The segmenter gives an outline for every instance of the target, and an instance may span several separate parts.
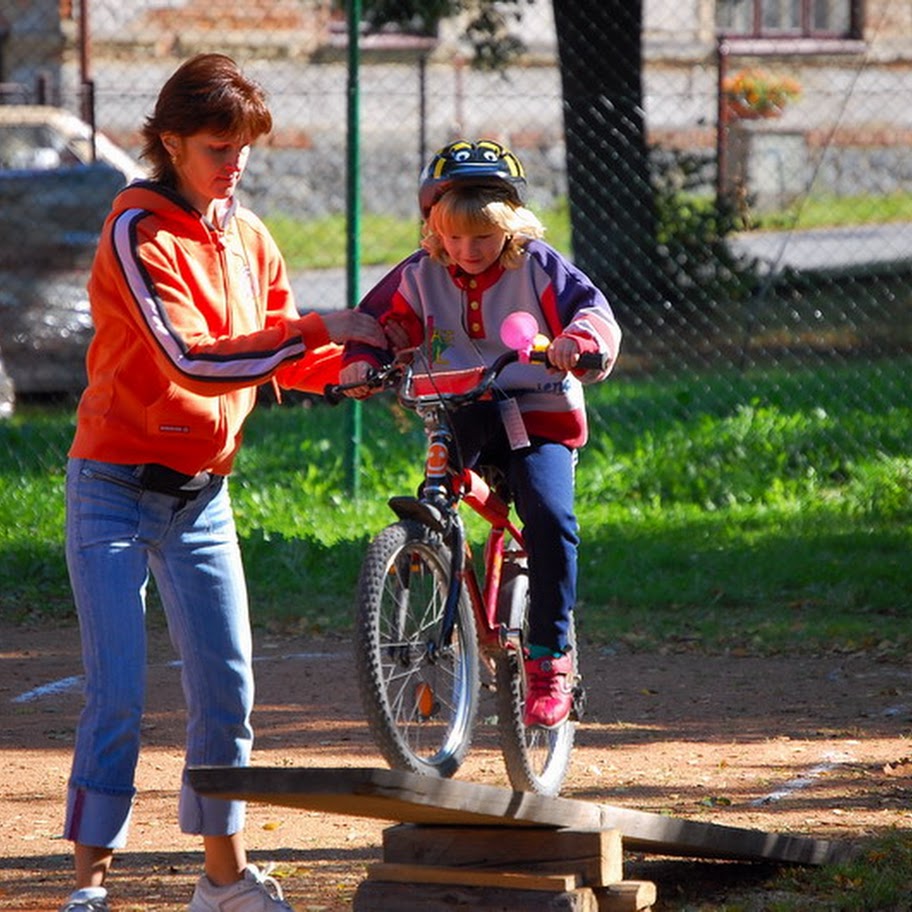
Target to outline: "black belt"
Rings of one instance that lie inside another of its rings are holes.
[[[212,473],[205,471],[192,475],[179,472],[163,465],[151,463],[138,466],[136,476],[144,489],[188,500],[194,500],[204,488],[209,484],[213,477]]]

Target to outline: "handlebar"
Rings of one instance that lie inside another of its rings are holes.
[[[431,396],[409,394],[407,390],[412,374],[412,366],[396,362],[382,368],[370,371],[365,379],[356,383],[340,384],[327,384],[324,389],[324,396],[331,406],[343,401],[345,391],[365,387],[382,391],[399,385],[399,397],[404,405],[411,407],[429,399],[459,405],[478,399],[488,391],[496,378],[506,366],[521,359],[518,351],[508,351],[498,357],[492,365],[483,372],[477,384],[470,389],[457,393],[437,392]],[[609,354],[597,352],[587,352],[580,355],[577,365],[579,369],[604,371],[609,365]],[[546,351],[531,351],[528,357],[529,361],[551,367]]]
[[[610,362],[610,358],[607,353],[599,352],[588,352],[580,354],[576,367],[585,370],[593,370],[602,371],[606,370]],[[552,366],[547,356],[547,352],[533,350],[529,355],[529,360],[536,363],[544,363],[548,368]]]
[[[371,369],[365,379],[356,383],[338,384],[325,384],[323,394],[329,405],[336,405],[345,399],[345,391],[364,387],[381,390],[396,386],[408,371],[407,366],[395,362],[380,369]]]

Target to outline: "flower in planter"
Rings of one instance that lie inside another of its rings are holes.
[[[793,78],[774,75],[760,69],[742,69],[725,78],[722,87],[724,97],[730,113],[735,117],[744,119],[757,118],[770,118],[780,116],[788,103],[798,99],[801,94],[800,84]]]

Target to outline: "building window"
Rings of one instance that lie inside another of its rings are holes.
[[[858,36],[859,24],[859,0],[717,0],[717,26],[724,35],[759,38],[849,38]]]

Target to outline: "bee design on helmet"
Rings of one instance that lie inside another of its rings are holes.
[[[419,201],[422,217],[426,218],[436,201],[456,183],[476,185],[493,185],[503,187],[516,205],[523,205],[526,199],[527,183],[523,166],[517,157],[506,147],[492,140],[481,139],[476,142],[457,140],[438,150],[421,173],[419,187]]]

